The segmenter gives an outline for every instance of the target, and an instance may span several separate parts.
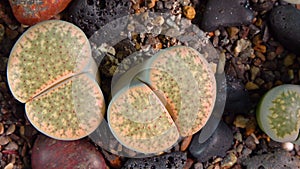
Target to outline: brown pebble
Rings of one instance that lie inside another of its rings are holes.
[[[285,67],[286,66],[287,67],[292,65],[295,61],[296,57],[294,54],[288,54],[284,59],[283,63]]]
[[[184,167],[184,169],[190,169],[192,166],[194,162],[192,159],[188,158]]]
[[[256,47],[255,45],[253,49],[256,51],[258,51],[262,53],[266,53],[267,49],[265,45],[256,45]]]
[[[180,150],[183,151],[185,151],[188,147],[189,146],[192,139],[192,135],[190,136],[188,136],[184,138],[181,144]]]
[[[3,123],[0,123],[0,134],[1,136],[4,132],[4,127]]]
[[[9,143],[5,148],[7,150],[18,150],[18,145],[14,142],[13,141]]]
[[[186,18],[191,20],[195,18],[196,14],[196,13],[195,9],[191,6],[184,6],[183,9],[183,13]]]
[[[147,0],[148,5],[147,5],[149,9],[154,7],[156,3],[156,0]]]
[[[256,57],[260,58],[263,62],[267,59],[266,58],[264,54],[258,51],[255,52]]]
[[[7,130],[6,133],[6,135],[10,135],[10,134],[14,133],[14,132],[16,128],[15,124],[11,124]]]
[[[234,39],[237,38],[237,34],[239,33],[239,29],[236,27],[229,27],[227,30],[227,31],[229,35],[230,39]]]
[[[255,21],[255,25],[258,27],[261,27],[263,23],[263,20],[261,18],[257,18],[256,23]]]
[[[253,82],[247,82],[245,86],[245,89],[250,90],[254,90],[259,89],[259,86]]]
[[[1,136],[0,139],[0,145],[3,145],[1,146],[8,144],[10,140],[9,139],[7,136]]]
[[[109,161],[111,167],[116,168],[121,168],[122,166],[122,164],[120,156],[114,155],[116,154],[111,154],[105,151],[102,151],[103,154],[106,160]]]
[[[251,135],[247,137],[245,141],[245,145],[250,149],[252,150],[256,149],[256,145],[254,141],[254,139]]]
[[[233,123],[235,126],[236,127],[241,128],[245,128],[249,120],[249,119],[246,118],[241,115],[238,115],[235,119]]]
[[[251,75],[251,79],[252,81],[256,79],[256,78],[259,74],[260,73],[260,69],[258,67],[254,66],[253,65],[250,69]]]
[[[9,29],[8,27],[5,32],[6,32],[7,37],[10,39],[15,39],[18,35],[18,31]]]
[[[255,132],[257,123],[256,124],[256,119],[255,118],[251,118],[248,122],[246,128],[246,135],[250,135]]]
[[[253,44],[256,45],[260,45],[262,42],[260,35],[258,35],[254,36],[254,38],[252,40]]]

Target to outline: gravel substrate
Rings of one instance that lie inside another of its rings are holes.
[[[206,21],[204,29],[210,29],[202,35],[211,43],[225,59],[225,71],[227,83],[227,100],[225,110],[221,120],[225,121],[219,127],[224,125],[228,127],[233,138],[223,138],[222,134],[213,136],[210,140],[228,140],[232,143],[219,143],[212,146],[215,142],[211,143],[205,143],[206,147],[213,147],[202,151],[212,156],[204,160],[201,155],[197,158],[198,151],[190,151],[188,147],[202,147],[193,142],[193,137],[187,137],[170,151],[171,155],[160,156],[150,159],[137,160],[118,156],[101,149],[100,145],[105,143],[94,143],[105,159],[107,165],[111,168],[129,168],[133,166],[149,167],[148,163],[157,168],[192,168],[199,169],[206,168],[210,169],[229,168],[239,169],[244,168],[258,169],[267,168],[279,169],[284,168],[300,168],[300,146],[290,143],[280,143],[273,141],[259,129],[255,117],[255,110],[259,100],[268,90],[281,84],[300,84],[300,56],[294,53],[284,47],[284,43],[279,43],[274,35],[279,34],[278,29],[274,30],[270,25],[269,14],[276,6],[285,6],[290,4],[280,0],[256,0],[244,1],[240,0],[242,6],[240,10],[249,14],[250,20],[237,21],[231,18],[225,23],[220,22],[216,25],[208,26]],[[0,5],[0,159],[1,157],[0,168],[8,169],[31,168],[31,151],[35,140],[40,133],[26,120],[24,105],[13,98],[8,86],[6,74],[6,68],[9,54],[14,44],[27,27],[18,23],[13,15],[7,0],[1,0]],[[205,8],[208,0],[155,0],[151,1],[132,0],[130,9],[126,10],[129,3],[121,2],[117,4],[121,10],[114,14],[110,5],[108,9],[101,9],[97,19],[120,17],[122,12],[136,14],[146,11],[170,13],[179,22],[185,19],[187,25],[194,24],[202,28],[202,17],[210,13]],[[115,52],[104,58],[100,65],[102,82],[101,87],[108,101],[110,81],[115,70],[125,57],[136,51],[143,51],[150,56],[158,50],[181,44],[177,39],[164,35],[142,34],[135,34],[112,47]],[[54,18],[68,20],[76,23],[74,16],[89,17],[89,15],[83,16],[70,8]],[[300,27],[292,28],[288,34],[299,38]],[[78,26],[82,25],[88,36],[93,37],[91,30],[87,30],[85,23],[79,22]],[[102,20],[93,24],[93,31],[107,22]],[[291,5],[295,9],[300,11],[300,5]],[[82,6],[77,6],[74,10],[81,10]],[[74,0],[73,6],[81,4]],[[224,13],[229,7],[223,6]],[[138,62],[142,58],[132,58]],[[223,150],[225,146],[229,146],[229,150]],[[186,10],[194,10],[197,14],[193,17],[193,11]],[[128,60],[128,65],[132,65],[132,61]],[[226,127],[218,131],[228,130]],[[89,5],[89,10],[95,9]],[[212,0],[210,6],[215,5]],[[113,13],[109,16],[108,11]]]

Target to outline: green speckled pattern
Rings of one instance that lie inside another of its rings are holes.
[[[115,136],[121,143],[130,148],[140,152],[147,153],[152,153],[162,151],[172,146],[177,140],[179,136],[175,125],[171,117],[163,106],[160,101],[149,87],[143,84],[141,84],[131,87],[127,90],[123,90],[118,93],[113,99],[110,104],[108,110],[108,121],[111,128]]]
[[[10,55],[7,72],[9,85],[15,98],[24,103],[51,86],[60,81],[83,70],[85,65],[91,60],[91,52],[88,40],[83,32],[78,28],[72,24],[67,22],[55,20],[48,21],[42,22],[31,27],[22,35],[16,43]]]
[[[80,74],[82,75],[75,76],[60,84],[59,84],[52,89],[38,96],[26,104],[26,111],[29,121],[39,130],[50,137],[62,140],[73,140],[81,138],[88,135],[97,128],[103,118],[103,114],[105,106],[102,93],[96,81],[88,74]]]
[[[206,123],[213,109],[216,97],[216,83],[213,71],[204,57],[197,51],[192,48],[183,46],[179,46],[175,47],[172,47],[162,51],[157,54],[152,58],[149,84],[154,87],[155,90],[159,90],[163,92],[170,107],[170,114],[172,114],[181,135],[184,136],[192,135],[201,129]]]
[[[270,115],[267,117],[269,118],[269,122],[271,126],[271,129],[273,129],[278,137],[283,138],[287,135],[289,135],[293,133],[294,132],[298,132],[298,131],[300,127],[300,97],[299,93],[290,90],[286,90],[288,91],[281,92],[277,97],[272,100],[272,104],[270,108],[269,107]]]

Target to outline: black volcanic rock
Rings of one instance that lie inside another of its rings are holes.
[[[73,0],[70,4],[69,6],[64,13],[63,19],[65,20],[73,23],[82,29],[86,34],[89,37],[102,26],[103,26],[113,20],[127,15],[131,12],[130,11],[131,4],[130,0],[120,0],[116,1],[108,0]]]
[[[254,16],[253,12],[247,8],[246,9],[247,3],[246,5],[247,0],[209,0],[206,6],[206,8],[203,15],[203,19],[202,19],[200,28],[201,28],[205,31],[213,31],[217,29],[218,27],[229,26],[238,26],[244,24],[249,24],[253,21]]]
[[[299,10],[294,7],[290,5],[286,5],[288,6],[280,6],[273,9],[270,14],[269,19],[270,27],[272,31],[273,34],[282,45],[287,49],[299,55],[300,55],[300,48],[299,50],[300,44],[300,10]]]
[[[142,169],[147,168],[152,169],[163,169],[170,168],[179,169],[183,168],[186,162],[187,158],[187,154],[183,152],[174,152],[172,153],[160,156],[156,156],[147,158],[134,159],[130,159],[126,162],[122,168],[123,169],[132,169],[130,168],[137,169]]]

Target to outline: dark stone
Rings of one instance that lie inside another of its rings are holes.
[[[187,154],[182,152],[174,152],[172,153],[160,156],[156,156],[148,158],[134,159],[130,159],[126,162],[122,168],[124,169],[139,168],[159,169],[176,168],[184,168],[187,158]]]
[[[130,8],[131,4],[130,0],[121,0],[117,1],[105,0],[98,1],[100,0],[73,0],[70,4],[68,8],[66,10],[64,14],[63,19],[73,23],[82,29],[86,34],[89,37],[96,31],[101,27],[113,20],[128,15],[130,12]]]
[[[282,151],[284,150],[278,150],[274,152],[270,152],[266,154],[258,155],[254,156],[250,158],[246,158],[246,159],[242,161],[242,165],[250,169],[264,168],[281,169],[300,169],[300,161],[298,158],[294,157],[293,157],[287,152]]]
[[[93,144],[89,143],[86,139],[84,139],[73,141],[63,141],[57,140],[47,137],[43,135],[39,135],[36,140],[32,149],[32,153],[31,157],[32,161],[32,168],[35,169],[48,168],[46,169],[69,168],[79,168],[102,169],[108,168],[102,155],[96,148]]]
[[[201,22],[201,28],[205,31],[213,31],[217,29],[218,27],[229,26],[239,26],[243,24],[249,24],[253,21],[254,16],[253,12],[247,8],[245,8],[249,5],[247,4],[247,0],[221,0],[223,1],[217,0],[209,0],[206,6],[206,8],[203,15],[203,19]]]
[[[300,41],[300,10],[298,10],[294,7],[289,5],[285,6],[280,6],[273,9],[270,14],[269,19],[270,27],[272,31],[273,34],[282,45],[289,50],[299,55],[300,55],[300,49],[299,51]]]
[[[232,114],[243,114],[249,112],[252,106],[252,103],[250,99],[249,92],[245,90],[243,83],[235,78],[232,78],[227,76],[226,81],[227,79],[227,96],[225,108],[225,113],[228,112]]]
[[[231,129],[222,121],[221,121],[218,126],[218,127],[212,136],[205,142],[201,144],[200,145],[198,141],[199,139],[199,132],[195,135],[194,135],[193,139],[189,148],[190,153],[201,162],[204,162],[208,160],[214,156],[218,156],[223,157],[226,155],[226,151],[231,147],[233,140],[233,134]]]

